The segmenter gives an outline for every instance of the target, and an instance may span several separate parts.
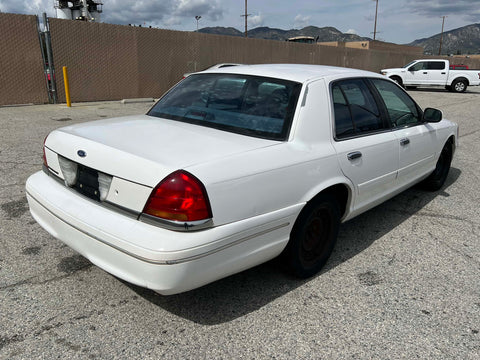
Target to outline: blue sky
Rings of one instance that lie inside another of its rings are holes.
[[[167,29],[191,31],[196,29],[195,15],[200,15],[199,27],[216,26],[233,27],[243,31],[244,27],[243,15],[245,0],[102,0],[103,4],[102,22],[119,24],[139,24]],[[248,0],[249,28],[264,26],[285,29],[300,28],[310,25],[321,27],[332,26],[343,32],[350,32],[364,36],[373,37],[375,9],[375,0]],[[429,37],[441,31],[442,16],[447,16],[445,23],[445,31],[475,23],[480,23],[480,0],[379,0],[377,31],[377,39],[398,43],[407,43],[420,38]],[[54,0],[0,0],[0,11],[27,14],[39,14],[45,11],[51,16],[55,17]]]

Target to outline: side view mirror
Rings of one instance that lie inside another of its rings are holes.
[[[412,67],[408,68],[408,71],[412,72],[416,71],[415,67],[414,66],[410,66]]]
[[[442,111],[432,108],[426,108],[424,112],[423,119],[426,122],[436,123],[441,121],[443,116]]]

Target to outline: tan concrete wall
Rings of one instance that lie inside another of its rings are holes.
[[[40,46],[35,16],[0,13],[0,105],[35,103],[43,103],[48,102],[48,98]]]
[[[184,73],[201,70],[216,63],[231,62],[252,64],[259,63],[293,63],[318,64],[351,67],[378,72],[382,68],[402,65],[416,58],[406,53],[397,53],[375,50],[366,51],[358,49],[333,47],[298,43],[213,35],[191,32],[183,32],[105,24],[98,24],[56,19],[50,19],[50,24],[55,62],[58,73],[62,66],[67,66],[69,71],[72,101],[112,100],[133,97],[158,97],[181,79]],[[65,101],[63,81],[60,77],[57,82],[59,101]]]
[[[453,55],[453,58],[458,59],[456,58],[461,59],[478,59],[476,60],[480,59],[480,55]]]

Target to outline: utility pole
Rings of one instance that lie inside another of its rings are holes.
[[[247,9],[247,0],[245,0],[245,14],[240,16],[245,17],[245,35],[246,39],[248,37],[247,28],[247,20],[248,16],[252,15],[250,14],[248,14]]]
[[[376,5],[375,20],[374,27],[373,38],[374,42],[376,39],[377,29],[376,31],[377,27],[377,23],[378,7],[378,0],[374,0],[372,1],[376,1]]]
[[[198,25],[199,21],[201,18],[202,17],[198,15],[196,16],[195,17],[197,25],[197,31],[198,33],[199,26]]]
[[[440,40],[440,43],[438,55],[441,55],[442,46],[443,40],[443,36],[444,28],[445,18],[448,16],[443,16],[442,19],[443,17],[442,24],[442,28]]]

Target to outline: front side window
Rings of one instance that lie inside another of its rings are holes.
[[[332,87],[332,97],[334,105],[335,123],[335,136],[339,139],[377,131],[384,128],[383,122],[375,100],[366,83],[361,79],[349,79],[334,83]]]
[[[418,111],[417,107],[412,99],[401,89],[395,84],[390,81],[381,79],[371,79],[372,82],[382,98],[386,106],[390,121],[392,127],[404,127],[418,124],[421,120],[421,116]]]
[[[411,65],[415,63],[415,61],[413,61],[403,66],[402,68],[407,68]]]
[[[427,63],[425,62],[419,62],[409,68],[409,71],[416,71],[423,70],[427,68]]]
[[[301,87],[300,83],[285,80],[243,75],[223,74],[193,74],[183,80],[163,97],[157,103],[150,111],[148,115],[215,128],[221,130],[268,139],[279,140],[286,140],[289,132]]]

